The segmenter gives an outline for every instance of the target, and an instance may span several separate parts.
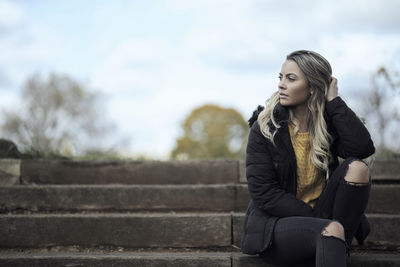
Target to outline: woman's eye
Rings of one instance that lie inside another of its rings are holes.
[[[279,75],[278,78],[281,82],[282,78],[281,75],[280,77]]]
[[[296,79],[294,77],[290,77],[289,75],[288,80],[293,81]]]

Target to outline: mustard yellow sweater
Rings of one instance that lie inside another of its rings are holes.
[[[289,123],[289,129],[290,135],[296,158],[297,166],[297,174],[298,178],[297,183],[297,190],[296,197],[301,200],[313,207],[323,190],[326,184],[326,181],[323,176],[323,173],[313,165],[309,156],[310,150],[310,140],[309,133],[299,133],[299,132],[294,135],[294,126]]]

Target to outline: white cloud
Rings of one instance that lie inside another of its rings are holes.
[[[380,66],[387,63],[400,46],[400,35],[385,35],[378,38],[376,35],[368,34],[342,34],[344,35],[329,36],[325,36],[319,40],[320,46],[327,58],[330,58],[332,65],[336,65],[335,72],[339,75],[345,75],[349,73],[360,72],[368,73]]]
[[[398,15],[398,10],[400,10],[400,2],[395,0],[389,0],[377,1],[373,0],[365,1],[358,0],[356,1],[344,1],[341,5],[336,2],[331,16],[329,16],[329,23],[332,25],[336,25],[336,29],[345,29],[350,32],[360,31],[363,32],[372,32],[380,35],[388,33],[393,33],[397,35],[400,23],[400,18]]]
[[[15,3],[11,1],[4,0],[0,0],[0,33],[8,28],[12,28],[16,26],[22,22],[24,18],[24,11]]]
[[[155,40],[132,40],[115,49],[99,69],[92,82],[95,87],[104,89],[110,93],[115,93],[111,100],[110,111],[122,127],[124,132],[129,132],[133,138],[133,150],[150,150],[160,154],[164,154],[172,149],[175,139],[179,133],[179,125],[194,107],[207,103],[215,103],[240,109],[245,109],[249,114],[256,104],[263,103],[268,94],[263,93],[267,90],[266,73],[259,72],[242,74],[238,71],[234,73],[205,60],[203,55],[220,51],[230,43],[224,39],[222,44],[212,38],[205,38],[200,34],[191,33],[182,43],[173,45],[165,41]],[[154,67],[134,69],[126,66],[147,62]],[[125,94],[118,96],[118,92]],[[258,99],[261,92],[262,99]]]
[[[132,136],[132,152],[149,152],[155,155],[165,155],[171,150],[180,132],[179,125],[194,107],[208,102],[236,108],[247,117],[258,104],[262,104],[277,87],[276,76],[286,55],[296,49],[316,50],[329,59],[346,96],[353,97],[368,81],[368,77],[375,68],[387,62],[400,46],[397,30],[400,23],[397,11],[400,4],[395,1],[341,1],[333,3],[315,0],[306,2],[294,1],[281,2],[260,0],[216,1],[173,0],[164,2],[162,7],[151,4],[106,3],[93,7],[94,15],[81,22],[82,28],[74,35],[74,29],[67,30],[68,34],[58,28],[57,24],[29,16],[31,11],[16,6],[22,15],[14,15],[7,19],[12,25],[22,20],[28,20],[27,27],[14,32],[0,43],[0,50],[8,52],[0,54],[0,66],[12,81],[21,81],[34,70],[52,70],[66,72],[75,77],[89,79],[91,87],[104,91],[109,97],[109,113],[124,133]],[[82,33],[90,33],[96,32],[92,40],[82,40]],[[107,20],[110,13],[116,15],[115,19]]]
[[[92,81],[94,86],[106,91],[116,93],[128,90],[154,90],[154,85],[157,85],[159,81],[158,77],[163,68],[165,68],[165,62],[169,56],[170,50],[167,43],[161,39],[149,39],[147,40],[129,40],[121,44],[114,50],[110,54],[93,73]]]

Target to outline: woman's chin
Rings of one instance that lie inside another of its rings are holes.
[[[288,102],[286,99],[280,99],[279,101],[282,106],[290,106],[289,100]]]

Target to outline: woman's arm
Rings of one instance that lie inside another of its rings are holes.
[[[331,149],[334,154],[342,158],[354,157],[361,158],[365,158],[373,154],[375,150],[371,137],[367,129],[363,123],[338,95],[337,80],[336,78],[332,77],[332,81],[327,95],[326,111],[328,118],[328,123],[334,129],[334,138]]]
[[[246,166],[246,173],[250,195],[256,206],[261,209],[266,211],[270,215],[278,217],[299,216],[313,216],[313,209],[308,205],[280,187],[278,180],[277,173],[274,166],[269,148],[268,140],[262,135],[258,122],[255,122],[252,126],[250,133],[247,147]]]

